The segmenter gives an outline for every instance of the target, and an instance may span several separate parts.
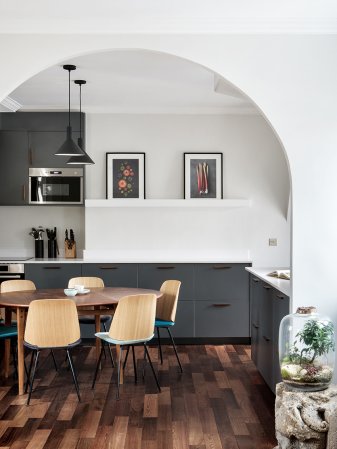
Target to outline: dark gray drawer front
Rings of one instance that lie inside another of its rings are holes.
[[[174,326],[170,328],[172,333],[173,337],[194,337],[194,301],[183,301],[179,300],[177,308],[176,321]],[[162,330],[160,335],[164,338],[168,338],[168,334],[166,330]]]
[[[248,297],[246,304],[241,301],[217,301],[212,302],[208,301],[195,301],[195,333],[196,337],[249,337],[249,312]]]
[[[245,271],[245,264],[227,264],[200,264],[196,265],[196,300],[220,300],[225,299],[229,301],[233,301],[242,298],[248,298],[249,294],[249,276],[247,271]]]
[[[194,288],[193,284],[194,274],[194,264],[172,264],[168,263],[166,264],[139,264],[139,275],[138,280],[140,288],[160,289],[162,283],[166,280],[179,280],[182,284],[180,290],[180,299],[186,300],[190,300],[194,299]]]
[[[112,287],[137,287],[137,264],[124,264],[104,263],[96,264],[88,263],[82,265],[82,276],[92,276],[102,278],[104,282],[105,286]]]
[[[25,264],[25,278],[33,281],[37,288],[67,288],[69,279],[73,277],[77,277],[81,276],[81,264],[73,263],[66,263],[62,264],[54,263],[48,264]]]

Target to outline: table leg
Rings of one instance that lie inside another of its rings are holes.
[[[10,338],[5,340],[4,355],[4,377],[8,379],[9,374],[10,356],[11,342]],[[5,324],[9,326],[11,323],[12,312],[11,308],[6,307],[5,312]]]
[[[25,376],[24,367],[24,347],[23,342],[24,338],[25,318],[25,309],[18,307],[17,310],[17,319],[18,341],[18,385],[19,395],[24,395],[24,380]]]
[[[101,328],[100,315],[95,315],[95,331],[96,333],[101,331]],[[100,338],[96,338],[96,360],[98,361],[101,349],[101,343]],[[95,306],[95,310],[99,310],[100,308],[99,306]]]

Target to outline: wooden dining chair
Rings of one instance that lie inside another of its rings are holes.
[[[77,277],[75,278],[71,278],[68,283],[68,288],[73,288],[77,285],[84,285],[84,287],[88,289],[93,288],[101,288],[105,287],[104,282],[101,278],[97,277]],[[88,315],[80,315],[79,320],[80,324],[86,324],[95,325],[95,317]],[[111,319],[111,315],[100,315],[100,321],[104,331],[107,332],[107,324]],[[110,345],[109,346],[109,350],[110,358],[113,365],[114,363]]]
[[[34,283],[30,280],[15,279],[17,280],[9,280],[5,281],[0,284],[0,289],[1,293],[9,293],[19,291],[35,291],[36,287]],[[10,338],[12,339],[17,338],[17,331],[16,324],[13,323],[9,326],[4,326],[8,329],[2,328],[0,331],[1,338],[6,339],[4,338]],[[56,372],[58,369],[53,351],[51,349],[51,354]],[[16,354],[14,350],[13,356],[15,372],[17,372],[16,363]],[[28,383],[26,385],[26,390],[27,392]],[[9,337],[9,333],[12,335]],[[26,364],[25,367],[26,370]]]
[[[154,329],[156,305],[156,295],[152,294],[145,294],[143,295],[136,295],[123,297],[119,301],[110,327],[109,332],[101,332],[94,334],[104,342],[121,346],[120,347],[119,357],[117,367],[117,391],[116,398],[119,399],[120,373],[122,368],[123,350],[124,346],[132,347],[133,351],[133,357],[135,376],[136,378],[136,363],[134,351],[134,345],[142,344],[156,382],[159,391],[161,391],[160,387],[147,347],[147,342],[153,338],[154,334]],[[103,352],[102,349],[96,367],[92,388],[94,388]]]
[[[80,343],[80,331],[77,310],[75,303],[68,299],[45,299],[32,301],[29,306],[24,337],[24,345],[32,350],[35,355],[34,365],[32,375],[29,382],[29,392],[27,400],[27,405],[29,405],[33,387],[40,352],[45,349],[65,349],[79,401],[81,400],[77,378],[70,351],[74,347]],[[32,358],[29,372],[30,374],[33,362]]]
[[[157,301],[156,315],[155,326],[157,330],[158,344],[159,351],[161,363],[163,363],[161,342],[160,337],[160,329],[166,329],[169,335],[181,372],[183,372],[182,366],[178,355],[176,347],[170,328],[175,325],[175,320],[181,282],[177,280],[166,280],[162,285],[160,290],[163,294]]]

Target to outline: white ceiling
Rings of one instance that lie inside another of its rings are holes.
[[[221,32],[317,32],[324,31],[337,32],[337,2],[333,0],[171,0],[165,2],[158,0],[100,0],[96,2],[89,0],[60,0],[56,1],[36,0],[0,0],[0,33],[106,33],[129,32]]]
[[[71,73],[71,80],[84,79],[88,83],[82,87],[82,111],[87,112],[142,113],[183,113],[187,114],[204,113],[209,114],[220,113],[256,113],[256,109],[249,100],[236,89],[204,67],[177,57],[160,53],[140,50],[123,50],[106,52],[78,57],[66,62],[77,65],[77,70]],[[10,94],[10,98],[23,105],[21,110],[65,110],[68,105],[68,73],[59,65],[43,71],[24,83]],[[71,87],[72,109],[79,109],[79,87],[72,82]]]

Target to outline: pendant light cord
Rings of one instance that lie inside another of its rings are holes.
[[[81,83],[80,85],[80,137],[82,140],[82,130],[81,121],[82,123],[81,116]]]
[[[69,107],[68,110],[68,119],[69,125],[68,124],[69,128],[71,124],[70,117],[70,71],[71,73],[70,69],[68,72],[69,72],[68,94],[69,95],[68,102]]]

